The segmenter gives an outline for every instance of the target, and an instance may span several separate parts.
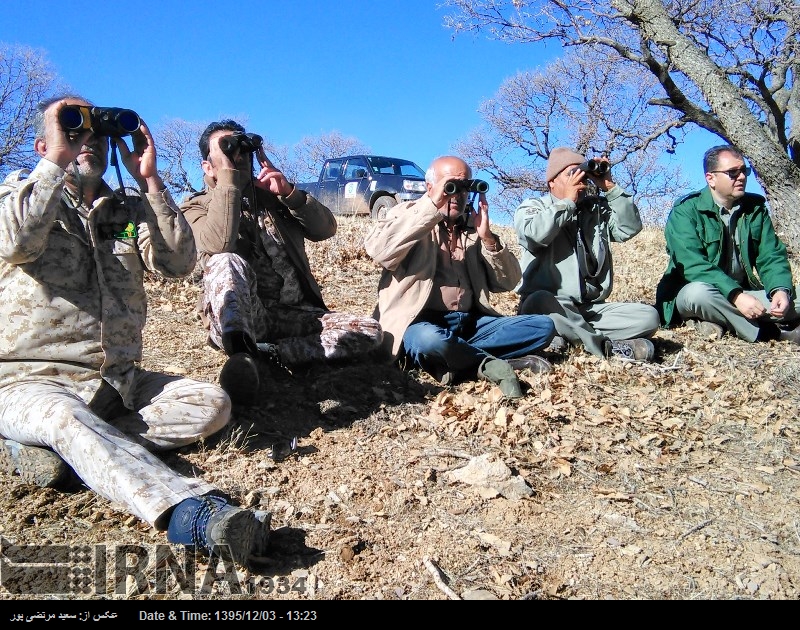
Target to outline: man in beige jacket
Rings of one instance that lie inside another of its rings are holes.
[[[538,373],[552,368],[544,358],[531,354],[548,346],[556,332],[550,317],[538,315],[503,316],[490,305],[490,293],[512,291],[521,278],[521,269],[517,259],[491,230],[485,194],[481,191],[477,213],[469,202],[470,190],[475,188],[471,168],[457,156],[444,156],[434,160],[426,174],[427,193],[419,199],[397,205],[369,232],[365,242],[367,253],[384,268],[379,284],[379,297],[375,315],[384,330],[384,348],[393,359],[402,358],[407,366],[422,368],[445,384],[469,379],[482,378],[498,384],[508,398],[523,396],[514,368],[527,368]]]

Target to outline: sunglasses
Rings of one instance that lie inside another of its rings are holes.
[[[751,173],[751,166],[745,166],[739,168],[726,170],[722,170],[710,171],[712,173],[725,173],[731,180],[735,180],[742,174],[748,177]]]

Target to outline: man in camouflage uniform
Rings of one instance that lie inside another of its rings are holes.
[[[43,102],[39,107],[34,148],[41,158],[31,173],[13,173],[0,187],[0,388],[0,460],[7,470],[41,486],[58,485],[71,468],[89,488],[168,534],[168,540],[228,556],[244,565],[263,552],[269,529],[269,516],[230,506],[219,490],[198,478],[179,476],[150,451],[179,448],[222,430],[230,418],[231,402],[223,390],[211,384],[141,370],[142,334],[146,316],[145,269],[171,277],[185,276],[195,267],[196,255],[192,232],[157,173],[157,158],[152,136],[143,121],[132,135],[132,151],[119,134],[110,139],[91,130],[64,131],[61,114],[78,111],[95,126],[88,101],[77,96],[65,96]],[[141,196],[112,191],[102,179],[108,164],[109,140],[119,152],[123,162],[142,192]]]
[[[336,234],[337,222],[328,208],[290,182],[265,156],[258,135],[246,134],[243,127],[231,119],[209,124],[199,139],[205,189],[184,201],[181,208],[193,228],[203,274],[204,295],[199,309],[212,345],[225,351],[229,357],[220,375],[220,382],[235,404],[250,405],[257,403],[259,376],[256,358],[263,357],[281,365],[291,367],[323,361],[344,360],[364,355],[381,345],[382,329],[374,318],[328,311],[305,252],[305,238],[315,242],[330,238]],[[254,175],[252,164],[255,152],[261,169]]]

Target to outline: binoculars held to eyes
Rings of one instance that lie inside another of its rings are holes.
[[[262,148],[263,138],[257,134],[237,132],[231,135],[224,136],[219,139],[219,147],[232,161],[234,153],[237,149],[242,153],[254,153]]]
[[[104,136],[117,138],[132,134],[138,130],[141,124],[141,120],[137,113],[129,109],[109,107],[94,107],[79,105],[65,105],[59,112],[58,118],[62,128],[66,132],[79,132],[90,130],[97,136]]]
[[[446,183],[444,187],[444,193],[447,195],[452,195],[461,192],[486,193],[489,189],[489,185],[486,181],[478,179],[467,179],[465,180],[451,180]]]
[[[610,165],[608,162],[591,159],[578,165],[577,168],[591,175],[604,175],[610,170]]]

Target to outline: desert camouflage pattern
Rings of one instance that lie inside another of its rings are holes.
[[[230,400],[220,388],[188,379],[137,370],[130,394],[136,412],[126,409],[116,391],[106,385],[93,395],[93,383],[75,383],[68,378],[39,379],[0,386],[0,432],[5,437],[25,444],[50,448],[65,460],[86,485],[105,498],[116,503],[153,526],[166,527],[158,518],[183,500],[213,491],[215,487],[197,478],[180,476],[151,452],[177,448],[209,436],[224,427],[230,417]]]
[[[271,299],[259,292],[256,270],[239,255],[224,253],[210,257],[204,273],[204,313],[209,325],[209,340],[219,348],[223,348],[222,335],[234,331],[244,332],[254,341],[276,343],[282,362],[289,366],[306,364],[317,361],[345,360],[360,356],[378,347],[382,340],[382,330],[378,322],[370,317],[328,311],[293,299],[297,303],[283,304]],[[298,292],[284,291],[279,294],[296,296]]]
[[[191,229],[167,191],[142,197],[128,196],[124,206],[115,200],[109,188],[90,208],[75,205],[75,200],[63,195],[64,170],[43,158],[27,178],[0,183],[0,377],[0,385],[36,378],[65,377],[80,381],[109,382],[127,402],[136,363],[141,360],[142,346],[141,332],[146,319],[146,297],[142,279],[146,268],[174,278],[191,273],[196,261],[196,249]]]
[[[100,495],[121,503],[138,516],[150,522],[181,500],[212,489],[206,483],[178,476],[147,450],[173,448],[193,442],[221,429],[230,419],[230,400],[219,387],[189,380],[141,372],[142,334],[146,316],[145,270],[151,270],[173,278],[190,274],[196,262],[196,248],[191,228],[167,192],[137,196],[127,195],[123,205],[106,186],[91,208],[79,203],[64,190],[64,170],[44,158],[27,177],[19,173],[0,184],[0,434],[26,444],[51,447]]]

